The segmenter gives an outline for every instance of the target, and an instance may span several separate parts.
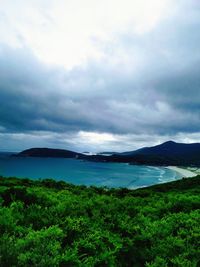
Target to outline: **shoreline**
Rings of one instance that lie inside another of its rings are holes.
[[[175,166],[170,166],[166,167],[166,168],[174,171],[182,175],[182,179],[183,177],[188,178],[197,176],[197,173],[191,171],[186,169]]]

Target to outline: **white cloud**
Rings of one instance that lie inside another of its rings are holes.
[[[141,0],[87,0],[83,1],[79,0],[72,0],[66,1],[62,0],[40,1],[31,0],[27,1],[21,0],[14,1],[8,0],[2,0],[0,7],[0,38],[1,42],[5,42],[14,47],[25,46],[29,46],[41,60],[49,64],[57,64],[62,65],[68,68],[83,64],[92,59],[98,60],[105,56],[104,52],[97,45],[96,41],[105,43],[110,42],[114,42],[119,33],[133,33],[142,34],[152,30],[168,12],[169,0],[153,0],[149,1]]]
[[[130,134],[119,135],[107,133],[87,132],[82,131],[78,133],[62,133],[44,132],[40,131],[34,132],[35,131],[27,133],[0,133],[0,151],[19,151],[33,147],[48,147],[55,148],[70,149],[79,152],[89,151],[91,152],[114,151],[118,152],[131,151],[143,147],[156,145],[162,143],[166,141],[171,140],[178,142],[191,143],[199,142],[200,138],[200,133],[186,134],[181,133],[172,135],[164,135],[162,136],[158,135],[140,134],[142,135]]]
[[[111,142],[116,141],[117,141],[117,139],[113,134],[107,133],[89,132],[79,131],[77,137],[79,138],[83,141],[81,142],[88,144],[88,143],[96,145],[100,145]]]

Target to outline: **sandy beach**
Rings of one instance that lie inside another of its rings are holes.
[[[167,168],[177,172],[183,176],[181,177],[189,177],[187,178],[191,177],[194,177],[198,174],[196,173],[186,169],[174,166],[167,166],[169,167],[165,167]]]

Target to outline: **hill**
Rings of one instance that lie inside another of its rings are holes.
[[[161,155],[166,157],[175,156],[180,156],[197,154],[200,155],[200,143],[185,144],[183,143],[177,143],[173,141],[167,141],[165,143],[151,147],[146,147],[133,151],[128,152],[120,153],[120,155],[129,156],[141,154],[139,155]]]
[[[200,165],[200,143],[186,144],[182,143],[178,143],[171,141],[169,141],[162,144],[156,146],[143,148],[133,151],[115,154],[111,156],[115,159],[127,162],[138,163],[142,164],[163,165]]]
[[[43,148],[32,148],[23,151],[17,154],[17,156],[22,157],[53,157],[70,158],[76,158],[82,154],[73,151],[61,149]]]
[[[134,266],[138,267],[185,266],[199,266],[200,252],[200,231],[199,227],[200,215],[200,176],[194,178],[184,179],[178,181],[136,190],[98,188],[94,187],[76,186],[60,181],[49,180],[33,181],[28,179],[6,178],[0,177],[0,266],[38,266],[42,267],[71,266],[82,266],[87,267],[104,266],[123,267]]]
[[[158,166],[165,165],[163,166],[171,165],[182,166],[186,166],[193,165],[200,166],[200,143],[186,144],[182,143],[178,143],[171,141],[169,141],[162,144],[155,146],[142,148],[134,151],[119,153],[117,153],[110,155],[99,154],[95,155],[86,155],[79,153],[67,150],[58,149],[40,148],[34,148],[30,149],[20,152],[17,156],[45,157],[56,157],[75,158],[93,161],[106,162],[123,162],[133,164],[160,165]]]

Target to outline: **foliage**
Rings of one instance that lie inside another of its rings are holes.
[[[52,179],[37,181],[27,179],[7,178],[0,177],[0,267],[19,266],[36,266],[40,267],[69,266],[81,266],[85,267],[98,266],[125,266],[146,267],[184,266],[189,267],[200,266],[200,232],[199,228],[200,216],[200,177],[192,178],[136,190],[99,188],[95,187],[76,186],[62,181],[57,182]]]

